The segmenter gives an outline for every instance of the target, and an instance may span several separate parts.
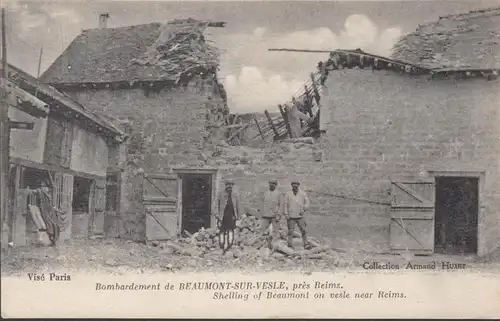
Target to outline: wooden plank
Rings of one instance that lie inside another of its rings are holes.
[[[95,180],[94,199],[94,218],[93,222],[92,231],[94,234],[98,234],[100,235],[104,234],[104,213],[106,205],[106,184],[105,180]]]
[[[106,177],[73,170],[56,165],[43,163],[39,163],[21,158],[15,157],[11,157],[9,161],[13,164],[17,164],[21,165],[25,167],[29,167],[37,169],[55,172],[63,173],[81,177],[89,179],[101,179]]]
[[[157,173],[145,173],[143,183],[143,202],[146,212],[146,236],[147,240],[163,240],[175,237],[177,230],[177,224],[178,190],[178,176],[176,175]]]
[[[14,203],[12,207],[11,205],[13,218],[12,231],[12,241],[14,244],[14,246],[21,246],[26,245],[26,213],[22,211],[22,201],[27,202],[27,195],[23,198],[20,194],[20,186],[22,178],[22,167],[17,164],[14,168],[12,199]],[[24,203],[25,207],[27,203]]]
[[[233,124],[229,125],[221,126],[221,128],[225,129],[240,128],[245,126],[245,124]]]
[[[236,124],[237,121],[239,117],[239,115],[235,114],[233,118],[232,125]]]
[[[305,49],[279,48],[271,48],[267,50],[270,51],[282,51],[297,52],[301,52],[320,53],[330,53],[333,51],[329,50],[315,50]]]
[[[68,168],[70,167],[72,147],[73,141],[73,127],[71,123],[67,121],[63,121],[62,123],[63,129],[63,138],[61,144],[61,154],[60,165],[63,167]]]
[[[417,192],[412,189],[407,185],[398,183],[399,182],[393,182],[394,184],[417,200],[422,203],[426,202],[425,201],[421,196],[419,196]]]
[[[14,226],[14,238],[13,240],[14,246],[22,246],[26,245],[28,240],[27,237],[27,227],[28,211],[27,213],[28,196],[29,192],[26,190],[19,190],[16,194],[16,202],[14,212],[15,217]]]
[[[390,245],[393,252],[409,251],[413,253],[428,253],[432,254],[434,251],[434,220],[435,216],[433,203],[435,190],[433,182],[429,182],[423,183],[417,180],[414,182],[406,179],[404,184],[399,181],[392,181],[392,195],[390,215],[391,219],[390,226]]]
[[[392,219],[390,227],[391,250],[418,250],[433,251],[434,245],[434,225],[428,223],[434,220],[414,220]]]
[[[264,111],[269,123],[270,129],[271,127],[273,131],[275,135],[276,136],[280,135],[279,134],[277,130],[269,113],[266,109],[265,111]]]
[[[285,123],[286,129],[289,137],[291,138],[292,136],[290,125],[288,119],[286,112],[281,104],[278,105],[281,114]]]
[[[395,207],[399,206],[402,207],[413,207],[434,208],[434,183],[422,183],[424,182],[412,183],[413,182],[402,183],[398,181],[393,181],[391,193],[393,197],[392,200],[392,205]]]
[[[304,87],[305,92],[304,93],[305,98],[304,101],[304,110],[308,112],[310,117],[314,117],[314,115],[312,111],[312,103],[310,95],[309,89],[306,84]]]
[[[229,142],[230,141],[237,135],[242,131],[249,127],[250,123],[248,123],[243,127],[241,128],[236,131],[228,138],[225,140]]]
[[[176,213],[177,219],[176,230],[175,232],[176,236],[180,236],[182,227],[182,205],[183,207],[182,198],[182,190],[183,186],[182,185],[182,181],[183,181],[181,176],[178,176],[177,183],[177,204]]]
[[[262,131],[257,119],[255,115],[256,114],[253,114],[253,118],[259,133],[263,141],[265,142],[265,138]]]
[[[72,212],[73,190],[73,183],[74,177],[69,174],[62,174],[62,184],[60,194],[60,207],[55,208],[59,209],[64,212],[65,220],[64,218],[65,224],[60,233],[60,240],[63,241],[71,238],[72,220]]]
[[[395,208],[391,207],[390,216],[392,218],[398,218],[418,220],[432,220],[434,217],[434,213],[433,209],[423,210],[419,208],[418,209],[412,208]]]
[[[146,237],[148,241],[159,240],[166,240],[174,238],[176,236],[177,218],[176,211],[165,211],[149,207],[146,211]]]
[[[147,178],[154,178],[168,180],[175,180],[177,179],[177,175],[158,173],[144,173],[144,177]]]
[[[87,235],[93,235],[93,231],[95,216],[95,205],[96,191],[95,193],[96,187],[96,181],[92,179],[89,194],[89,209],[88,207],[89,214],[89,218],[87,228]]]

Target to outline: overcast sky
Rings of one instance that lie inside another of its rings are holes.
[[[337,2],[297,1],[239,2],[221,1],[217,2],[171,1],[21,1],[7,0],[8,16],[8,58],[10,62],[32,74],[37,75],[38,57],[43,46],[43,52],[41,70],[44,71],[82,30],[97,27],[99,12],[107,12],[111,15],[107,27],[114,27],[154,22],[163,22],[177,18],[188,18],[207,19],[227,22],[226,28],[209,28],[209,37],[222,52],[220,75],[228,93],[231,110],[237,112],[261,111],[268,108],[274,110],[277,104],[290,100],[291,96],[302,87],[319,60],[325,60],[325,54],[269,52],[267,48],[278,47],[313,49],[350,49],[361,48],[368,52],[389,55],[391,47],[400,36],[413,30],[420,24],[435,20],[443,15],[488,7],[500,6],[500,0],[476,1],[351,1]]]

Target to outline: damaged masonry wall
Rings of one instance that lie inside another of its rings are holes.
[[[122,169],[122,185],[120,205],[121,236],[137,240],[143,240],[145,236],[145,230],[144,211],[142,205],[142,177],[145,172],[168,173],[173,167],[186,166],[201,166],[205,163],[200,153],[210,141],[210,129],[214,138],[218,136],[212,128],[207,128],[207,114],[212,113],[207,109],[207,105],[216,105],[219,110],[223,110],[224,104],[223,99],[215,97],[209,102],[207,93],[209,86],[203,86],[204,82],[200,78],[192,80],[187,86],[167,88],[158,92],[151,92],[147,96],[141,88],[133,89],[98,90],[73,92],[73,96],[88,107],[116,117],[120,120],[130,136],[127,143],[119,165]]]
[[[103,38],[103,42],[113,44],[117,41],[126,41],[127,46],[117,53],[115,44],[102,52],[93,52],[93,56],[130,56],[131,59],[115,59],[110,62],[117,65],[101,78],[107,82],[95,82],[66,86],[65,91],[88,108],[118,119],[130,137],[122,149],[118,166],[121,170],[120,215],[114,224],[119,225],[120,237],[137,240],[145,240],[145,212],[142,203],[143,192],[142,187],[144,173],[168,173],[173,167],[188,166],[199,166],[206,164],[200,155],[206,144],[221,137],[220,128],[228,111],[224,89],[217,79],[216,73],[219,61],[217,50],[205,42],[203,32],[209,24],[189,19],[168,23],[161,26],[157,24],[110,29],[92,30],[79,37],[87,41]],[[78,63],[84,67],[89,61],[79,62],[74,60],[72,70],[78,70]],[[142,51],[137,52],[137,48],[131,48],[130,43],[135,41]],[[77,46],[81,43],[75,40],[70,47]],[[46,74],[51,77],[52,66]],[[93,79],[91,75],[84,74],[89,79]],[[78,59],[72,56],[67,60]],[[135,38],[134,33],[141,34]],[[151,42],[144,47],[146,41]]]

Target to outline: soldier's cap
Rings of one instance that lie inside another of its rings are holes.
[[[291,185],[300,185],[300,182],[296,180],[295,180],[291,182]]]
[[[270,182],[269,183],[277,184],[278,183],[276,179],[272,179],[268,181]]]
[[[225,181],[225,185],[227,186],[231,185],[234,185],[234,181],[229,179]]]

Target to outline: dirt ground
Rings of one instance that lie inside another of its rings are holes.
[[[404,264],[410,260],[412,264],[423,264],[433,261],[439,262],[444,261],[467,264],[467,269],[491,269],[500,270],[500,249],[483,258],[458,256],[444,256],[436,255],[424,257],[420,256],[407,257],[396,255],[367,253],[363,251],[350,251],[343,249],[336,249],[330,253],[335,253],[321,260],[286,257],[279,253],[270,253],[266,256],[259,255],[259,250],[243,252],[241,256],[236,258],[230,253],[223,256],[219,249],[208,252],[201,257],[195,257],[188,255],[173,254],[160,244],[144,244],[117,239],[78,240],[77,238],[54,247],[45,247],[31,246],[12,248],[2,253],[1,268],[2,275],[22,275],[28,272],[52,272],[56,271],[117,274],[134,273],[141,274],[146,273],[195,271],[218,272],[236,270],[244,272],[286,271],[291,272],[322,272],[349,269],[363,270],[362,266],[365,261],[396,264]],[[299,245],[301,240],[296,240]]]

